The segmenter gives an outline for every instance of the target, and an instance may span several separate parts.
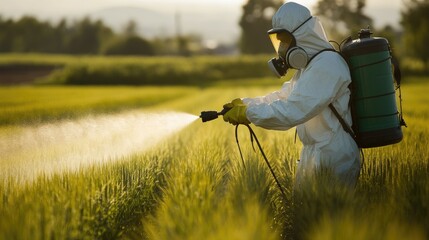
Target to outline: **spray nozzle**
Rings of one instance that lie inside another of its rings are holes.
[[[223,110],[219,112],[215,111],[202,111],[200,117],[202,120],[202,122],[205,122],[213,120],[217,118],[218,118],[219,115],[223,115],[231,109],[232,108],[224,108]]]
[[[370,38],[370,37],[372,33],[369,26],[365,29],[361,29],[358,33],[359,40],[360,39],[366,38]]]

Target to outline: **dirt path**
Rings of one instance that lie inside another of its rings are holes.
[[[38,78],[47,76],[53,71],[59,68],[54,66],[45,66],[23,65],[4,65],[0,67],[0,85],[9,85],[26,84],[30,84],[34,82]]]

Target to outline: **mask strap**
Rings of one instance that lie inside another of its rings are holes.
[[[309,17],[309,18],[304,21],[304,22],[294,29],[291,33],[293,33],[297,30],[307,22],[311,19],[312,19],[312,16]]]

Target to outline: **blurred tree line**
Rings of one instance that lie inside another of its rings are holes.
[[[72,22],[62,20],[55,24],[44,22],[30,16],[25,16],[17,20],[5,19],[0,16],[0,52],[33,52],[79,54],[132,55],[189,55],[205,53],[213,53],[203,49],[202,38],[196,35],[163,37],[148,40],[136,34],[136,23],[131,20],[121,33],[116,33],[101,21],[87,18]],[[399,58],[412,57],[421,61],[429,72],[429,48],[425,46],[429,35],[429,0],[403,0],[404,7],[401,13],[401,29],[396,29],[391,26],[386,26],[380,29],[373,29],[373,19],[364,13],[367,0],[319,0],[312,11],[313,15],[320,17],[330,39],[340,42],[347,37],[357,38],[357,33],[359,29],[370,26],[375,36],[386,37],[395,53]],[[283,4],[284,0],[247,0],[242,9],[242,15],[238,24],[241,28],[241,36],[238,40],[238,47],[242,54],[273,54],[274,52],[266,32],[271,28],[271,21],[272,17],[279,7]]]
[[[219,44],[215,50],[204,46],[202,37],[196,34],[182,34],[174,36],[170,36],[156,37],[150,40],[140,36],[137,32],[138,27],[136,22],[130,20],[122,31],[118,33],[114,32],[110,27],[106,25],[100,20],[93,20],[88,17],[72,22],[63,19],[57,23],[52,23],[48,21],[40,21],[36,18],[32,16],[24,16],[18,20],[8,19],[4,19],[0,14],[0,53],[12,52],[21,53],[46,53],[99,55],[141,55],[145,56],[162,55],[178,55],[185,56],[205,54],[226,54],[232,50],[229,45]]]
[[[0,53],[12,52],[23,53],[35,52],[46,53],[75,54],[82,54],[93,55],[97,54],[110,55],[143,55],[147,56],[168,54],[172,55],[179,54],[185,47],[190,53],[192,42],[203,41],[197,36],[180,36],[179,41],[177,36],[158,38],[152,40],[148,40],[142,37],[137,34],[137,25],[134,21],[130,21],[120,33],[115,33],[110,27],[106,25],[100,20],[92,20],[88,17],[75,21],[71,23],[64,19],[55,24],[45,21],[40,21],[36,18],[31,16],[25,16],[17,20],[5,19],[0,16]],[[182,43],[179,50],[178,42]]]
[[[93,54],[98,53],[102,39],[112,36],[113,32],[100,21],[92,21],[87,18],[74,23],[73,25],[68,24],[65,20],[61,20],[58,24],[54,25],[48,22],[42,22],[31,16],[25,16],[16,21],[9,19],[0,18],[0,52],[35,52],[58,53],[83,54]]]

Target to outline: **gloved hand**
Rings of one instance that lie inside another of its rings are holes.
[[[247,118],[246,113],[247,107],[243,102],[242,100],[238,98],[239,99],[235,99],[230,103],[224,105],[224,108],[230,108],[230,110],[223,115],[224,122],[228,122],[234,125],[240,124],[244,124],[246,125],[250,124],[250,122]]]
[[[233,100],[229,103],[224,104],[223,106],[224,110],[226,107],[226,109],[230,109],[234,107],[235,106],[239,105],[243,105],[244,104],[241,98],[237,98]]]

